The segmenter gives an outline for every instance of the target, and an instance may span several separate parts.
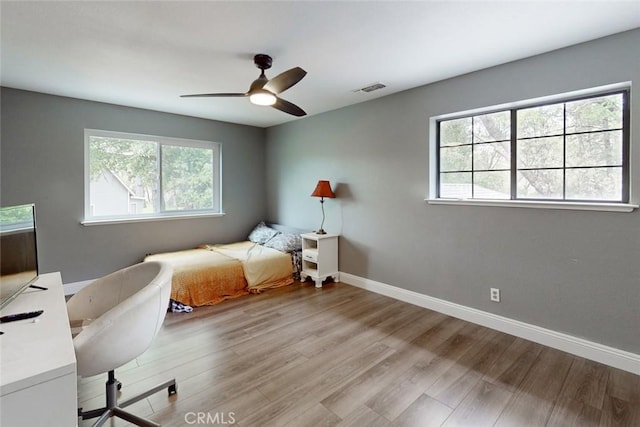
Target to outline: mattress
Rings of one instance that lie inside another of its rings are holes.
[[[216,304],[224,300],[252,293],[258,293],[266,289],[289,285],[294,281],[291,255],[248,241],[227,244],[207,245],[194,249],[148,255],[144,261],[161,261],[169,263],[174,268],[171,298],[176,301],[189,306],[199,306]]]

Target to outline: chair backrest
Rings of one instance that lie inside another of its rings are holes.
[[[172,269],[170,265],[160,262],[144,262],[118,271],[96,280],[74,295],[66,304],[71,322],[83,320],[86,325],[73,340],[76,353],[78,375],[85,377],[113,370],[134,359],[148,349],[162,325],[167,311],[171,289]]]

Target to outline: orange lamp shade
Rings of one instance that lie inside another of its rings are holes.
[[[325,180],[319,180],[315,189],[311,195],[312,197],[335,198],[335,194],[332,190],[329,181]]]

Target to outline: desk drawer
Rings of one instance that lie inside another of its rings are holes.
[[[309,261],[316,263],[318,259],[318,255],[317,251],[313,250],[303,250],[302,255],[303,259]]]

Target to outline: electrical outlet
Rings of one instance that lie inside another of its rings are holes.
[[[500,302],[500,289],[496,288],[491,288],[490,291],[490,297],[491,301],[496,302]]]

